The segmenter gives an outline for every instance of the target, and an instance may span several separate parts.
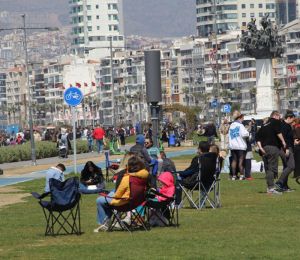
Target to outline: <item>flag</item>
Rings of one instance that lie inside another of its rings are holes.
[[[76,87],[81,88],[81,84],[77,82],[76,81],[76,85],[75,83]]]
[[[88,87],[88,84],[86,83],[84,83],[84,87]]]
[[[92,86],[96,86],[96,83],[92,81],[91,84]]]

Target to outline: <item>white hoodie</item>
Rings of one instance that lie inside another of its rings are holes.
[[[249,137],[249,133],[246,129],[243,124],[238,121],[234,121],[230,126],[228,136],[229,134],[229,149],[232,150],[242,150],[246,151],[247,147],[247,145],[245,139],[247,137]]]

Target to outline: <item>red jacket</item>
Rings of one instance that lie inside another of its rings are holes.
[[[100,128],[95,128],[93,132],[93,138],[97,140],[100,140],[104,138],[105,134],[105,132],[103,128],[99,127]]]

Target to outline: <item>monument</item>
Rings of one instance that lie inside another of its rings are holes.
[[[268,19],[269,13],[262,18],[261,23],[261,29],[257,29],[256,23],[256,19],[252,18],[247,27],[248,30],[242,34],[240,45],[243,50],[243,53],[247,56],[254,57],[256,60],[256,96],[257,114],[263,117],[270,115],[271,111],[276,110],[276,106],[273,75],[272,64],[272,59],[281,57],[283,53],[283,50],[281,38],[278,34],[278,30],[272,23],[270,19]]]

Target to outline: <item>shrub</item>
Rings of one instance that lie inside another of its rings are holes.
[[[21,161],[30,160],[31,158],[31,146],[30,141],[21,145],[10,146],[6,146],[0,147],[0,163],[5,163]],[[47,141],[43,141],[37,142],[35,144],[36,155],[36,159],[40,159],[45,158],[54,157],[58,156],[58,149],[56,143]],[[87,153],[88,149],[87,140],[77,140],[76,145],[77,150],[77,154],[82,153]],[[72,147],[74,142],[71,141]]]

